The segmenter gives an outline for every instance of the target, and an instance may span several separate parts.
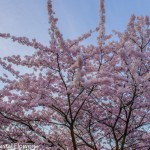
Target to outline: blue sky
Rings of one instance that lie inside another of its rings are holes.
[[[48,20],[47,11],[46,0],[0,0],[0,32],[5,33],[10,33],[17,36],[26,36],[30,38],[35,38],[44,44],[48,44],[49,39],[48,32],[48,23],[47,18]],[[56,16],[58,17],[59,21],[58,25],[63,34],[65,39],[67,38],[71,38],[73,39],[77,37],[81,34],[95,28],[98,23],[99,0],[53,0],[54,11],[56,12]],[[122,31],[124,30],[127,23],[131,14],[140,15],[150,15],[150,0],[105,0],[106,14],[106,29],[107,33],[111,33],[113,29],[117,30]],[[3,56],[15,54],[27,54],[32,53],[32,49],[16,44],[12,44],[12,42],[6,40],[0,39],[0,53],[1,57]],[[94,43],[96,39],[92,38],[86,43]]]

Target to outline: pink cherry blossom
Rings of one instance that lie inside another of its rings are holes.
[[[42,44],[35,39],[30,40],[26,37],[18,37],[5,33],[0,33],[0,37],[6,39],[10,39],[14,42],[34,48],[35,52],[31,55],[24,56],[16,55],[0,58],[0,65],[3,69],[0,81],[2,86],[0,90],[0,121],[1,125],[0,132],[0,144],[11,143],[17,143],[22,144],[31,143],[37,145],[39,149],[48,150],[122,150],[126,149],[141,150],[149,150],[150,136],[149,126],[150,122],[150,36],[149,17],[139,17],[132,15],[124,32],[114,31],[112,34],[106,35],[105,30],[105,13],[104,0],[100,0],[99,22],[98,27],[85,33],[73,40],[69,39],[65,40],[57,25],[58,20],[55,16],[52,6],[52,0],[47,0],[48,16],[49,25],[50,45],[46,46]],[[90,37],[93,32],[97,32],[97,46],[91,45],[85,46],[80,43]],[[20,66],[23,69],[29,69],[33,73],[24,73],[18,70]],[[112,42],[113,34],[119,38]]]

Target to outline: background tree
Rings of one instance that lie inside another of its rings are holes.
[[[33,143],[38,145],[44,149],[75,149],[86,150],[91,149],[96,150],[103,149],[122,150],[127,149],[146,150],[150,148],[150,132],[149,134],[150,108],[149,102],[150,92],[150,64],[149,37],[150,33],[148,17],[137,17],[132,15],[125,31],[122,33],[114,31],[118,38],[115,42],[111,40],[112,36],[105,34],[105,26],[104,28],[105,19],[104,1],[100,0],[100,21],[98,27],[74,40],[64,40],[60,31],[56,25],[57,21],[53,12],[51,0],[47,1],[50,29],[49,27],[50,42],[50,46],[45,46],[33,39],[32,41],[25,37],[18,37],[7,34],[0,33],[1,38],[11,39],[15,42],[35,48],[36,50],[34,55],[22,57],[18,55],[9,56],[0,59],[0,63],[4,70],[4,75],[0,79],[3,83],[3,87],[0,92],[1,99],[0,112],[0,122],[1,120],[0,132],[1,144],[14,142],[23,143]],[[90,37],[93,32],[98,32],[97,42],[97,46],[92,45],[86,46],[79,44],[84,40]],[[19,66],[30,69],[31,73],[23,74],[17,70],[15,66]]]

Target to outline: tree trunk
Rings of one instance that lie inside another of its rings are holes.
[[[74,129],[72,125],[71,130],[71,135],[73,146],[74,150],[77,150],[76,139],[75,138]]]

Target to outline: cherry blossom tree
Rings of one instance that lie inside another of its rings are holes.
[[[14,42],[32,47],[36,50],[34,54],[22,57],[19,55],[8,56],[0,59],[0,64],[4,70],[4,74],[0,78],[2,85],[0,92],[0,144],[9,143],[31,143],[37,145],[42,149],[61,150],[128,150],[146,150],[150,149],[150,133],[149,129],[150,117],[150,49],[149,45],[150,41],[149,17],[137,17],[132,15],[125,31],[121,33],[114,30],[111,36],[105,34],[105,17],[104,0],[100,0],[100,19],[98,27],[82,35],[74,40],[64,40],[63,36],[57,26],[57,18],[55,18],[51,0],[48,0],[47,4],[48,8],[50,45],[46,47],[35,39],[30,40],[26,37],[17,37],[10,34],[0,33],[1,38],[11,39]],[[91,45],[85,46],[80,43],[91,36],[93,32],[98,32],[97,45]],[[31,73],[22,74],[16,66],[20,66],[31,71]],[[112,41],[114,36],[118,37],[116,41]]]

